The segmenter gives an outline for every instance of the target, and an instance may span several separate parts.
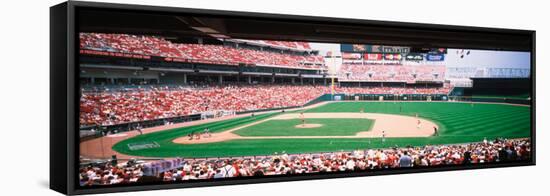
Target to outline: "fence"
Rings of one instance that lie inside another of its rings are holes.
[[[482,97],[462,96],[449,96],[449,101],[473,102],[478,102],[499,103],[505,103],[514,104],[527,105],[531,105],[531,99],[512,98],[498,97]]]

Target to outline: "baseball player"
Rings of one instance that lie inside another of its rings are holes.
[[[302,124],[302,126],[305,127],[305,118],[303,112],[300,113],[300,117]]]

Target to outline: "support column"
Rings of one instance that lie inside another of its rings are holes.
[[[327,79],[325,77],[323,80],[323,83],[326,87],[327,83]]]
[[[275,76],[272,76],[271,81],[271,83],[275,83]]]
[[[252,80],[250,74],[247,79],[248,83],[248,84],[252,84]]]
[[[218,82],[220,85],[223,84],[223,76],[221,75],[219,75],[218,80]]]
[[[313,80],[313,85],[315,85],[315,78],[313,78],[313,79],[312,82]]]
[[[95,82],[95,78],[93,77],[91,77],[91,84],[93,84],[94,86]]]
[[[295,84],[295,78],[291,78],[291,83],[294,84]]]
[[[183,76],[183,80],[184,84],[187,84],[187,74],[184,74]]]
[[[300,78],[300,82],[302,86],[303,84],[303,78]]]
[[[111,84],[115,84],[115,79],[114,78],[110,78],[110,80]]]

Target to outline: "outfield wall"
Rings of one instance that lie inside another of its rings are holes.
[[[462,96],[449,96],[449,101],[471,102],[480,102],[493,103],[512,104],[527,105],[531,105],[531,99],[510,98],[502,97],[482,97]]]

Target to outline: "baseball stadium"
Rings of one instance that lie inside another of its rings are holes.
[[[91,31],[80,33],[80,164],[80,186],[126,184],[155,181],[162,182],[179,182],[238,177],[380,170],[410,167],[424,167],[521,161],[530,160],[531,114],[530,74],[529,53],[442,48],[417,49],[412,47],[359,44],[347,44],[270,40],[238,39],[226,37],[178,37],[117,33],[99,33]]]

